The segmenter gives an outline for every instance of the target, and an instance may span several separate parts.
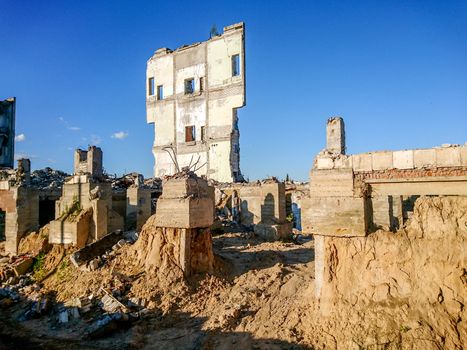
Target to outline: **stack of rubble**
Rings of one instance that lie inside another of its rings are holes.
[[[43,168],[45,169],[36,170],[31,173],[31,177],[30,182],[32,186],[40,189],[57,188],[61,188],[67,177],[70,175],[60,170],[55,170],[49,167]]]

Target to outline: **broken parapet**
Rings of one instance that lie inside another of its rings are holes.
[[[74,174],[89,174],[93,177],[99,178],[103,176],[103,155],[102,151],[100,147],[93,146],[89,146],[88,150],[75,149],[74,158]]]

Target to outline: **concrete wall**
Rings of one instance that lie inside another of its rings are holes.
[[[336,156],[324,151],[319,154],[315,160],[315,169],[331,169],[350,168],[357,172],[367,172],[380,170],[401,169],[399,170],[414,169],[419,169],[449,167],[467,167],[467,146],[451,146],[449,147],[442,147],[427,149],[423,149],[396,151],[385,151],[365,153],[353,155],[344,155]]]
[[[125,229],[135,229],[138,231],[140,231],[142,227],[147,220],[151,215],[151,190],[143,188],[135,187],[130,187],[127,189],[126,216]]]
[[[326,150],[321,152],[316,158],[310,176],[310,198],[305,204],[304,213],[304,231],[319,234],[335,236],[363,236],[379,228],[390,230],[396,230],[401,227],[412,210],[403,204],[410,201],[412,197],[423,195],[467,195],[467,171],[466,146],[450,146],[428,149],[374,152],[352,155],[335,154]]]
[[[174,51],[165,48],[159,49],[147,63],[146,93],[147,97],[147,122],[155,125],[155,138],[153,148],[155,160],[154,172],[156,177],[174,174],[176,169],[170,156],[164,149],[170,146],[175,152],[180,169],[197,161],[200,167],[197,173],[222,182],[231,182],[241,178],[239,167],[239,137],[236,109],[245,105],[244,25],[242,23],[225,28],[223,35],[214,37],[207,41],[182,47]],[[235,54],[240,56],[240,74],[232,77],[232,58]],[[185,141],[186,126],[193,126],[195,130],[195,141]],[[185,94],[185,79],[194,79],[194,93]],[[157,86],[163,86],[163,99],[158,99]],[[150,94],[149,79],[154,79],[154,95]]]
[[[1,188],[10,188],[0,190],[0,209],[5,212],[5,232],[6,244],[5,249],[7,252],[15,254],[20,240],[24,235],[39,228],[39,195],[37,190],[27,187],[10,187],[7,185]]]

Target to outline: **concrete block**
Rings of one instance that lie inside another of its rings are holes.
[[[345,237],[360,236],[366,236],[368,229],[368,221],[365,208],[366,204],[364,198],[345,197],[310,197],[309,221],[311,233],[316,234],[330,236],[341,236]]]
[[[351,156],[341,155],[334,159],[334,168],[339,169],[345,169],[349,168],[351,169],[353,164],[352,162],[352,158]]]
[[[372,154],[368,153],[366,154],[362,154],[352,155],[353,170],[357,171],[371,171],[373,170],[372,165]]]
[[[460,147],[450,147],[446,148],[440,148],[435,150],[436,152],[436,163],[437,167],[442,167],[461,166],[461,160]]]
[[[156,211],[156,225],[159,227],[186,228],[197,228],[210,227],[214,221],[214,204],[212,198],[159,198],[157,202]]]
[[[270,241],[275,241],[281,239],[287,238],[288,235],[292,233],[292,223],[284,223],[282,224],[273,225],[263,224],[259,224],[255,225],[254,230],[255,234],[265,240]]]
[[[353,173],[352,169],[333,169],[331,170],[312,170],[310,174],[310,196],[321,197],[325,197],[332,196],[330,197],[353,196]]]
[[[420,149],[418,150],[414,150],[414,164],[415,168],[430,168],[435,166],[436,164],[436,154],[435,149]]]
[[[30,269],[33,264],[33,258],[31,257],[25,257],[19,261],[15,262],[13,266],[12,267],[14,272],[16,276],[19,276],[24,274]]]
[[[213,193],[213,188],[208,185],[207,181],[201,178],[195,177],[191,177],[189,178],[171,179],[163,183],[163,193],[161,198],[184,198],[189,196],[204,197],[210,197]]]
[[[399,169],[413,169],[414,167],[414,161],[413,150],[407,150],[403,151],[397,151],[393,152],[393,160],[394,168]]]
[[[462,166],[467,166],[467,146],[463,146],[458,150],[460,151],[461,163]]]
[[[328,157],[317,157],[316,168],[319,169],[332,169],[334,166],[334,162],[332,158]]]
[[[375,152],[377,153],[372,153],[372,166],[373,170],[383,170],[392,169],[393,167],[393,152]]]
[[[73,244],[80,248],[85,246],[89,235],[91,219],[93,213],[92,209],[88,209],[83,211],[75,218],[71,220],[65,219],[54,220],[49,223],[49,243],[56,244]]]

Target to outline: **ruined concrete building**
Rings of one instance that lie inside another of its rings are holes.
[[[372,152],[345,156],[345,132],[342,118],[330,118],[327,124],[327,147],[317,155],[310,173],[310,191],[308,200],[304,202],[304,231],[314,235],[315,249],[316,295],[320,296],[321,288],[325,282],[324,272],[330,269],[325,263],[325,244],[330,238],[357,237],[366,237],[380,229],[394,232],[401,228],[413,214],[415,200],[421,196],[467,196],[467,146],[449,145],[428,149]]]
[[[155,138],[153,149],[155,160],[154,174],[157,178],[173,174],[184,167],[196,165],[196,173],[221,182],[234,182],[242,179],[239,163],[239,135],[237,109],[245,106],[245,58],[244,23],[239,23],[225,27],[222,35],[214,36],[207,41],[181,47],[173,51],[167,48],[159,48],[147,63],[147,123],[155,123]]]
[[[14,148],[15,126],[15,117],[16,99],[13,97],[2,101],[0,101],[0,168],[13,168],[14,164]]]
[[[55,219],[50,223],[49,242],[59,244],[71,244],[81,247],[100,239],[108,233],[121,229],[139,229],[151,214],[151,190],[138,184],[133,185],[122,191],[113,190],[111,180],[103,174],[103,157],[102,150],[95,146],[91,146],[86,150],[76,149],[74,156],[74,175],[64,183],[61,198],[56,203]]]

